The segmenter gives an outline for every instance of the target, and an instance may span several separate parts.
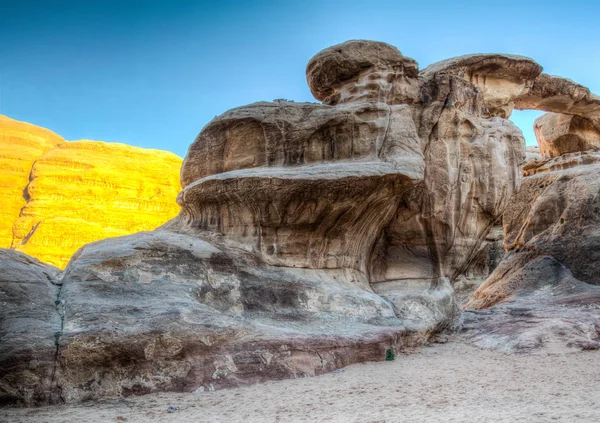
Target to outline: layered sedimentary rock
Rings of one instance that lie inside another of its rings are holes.
[[[600,164],[578,165],[570,169],[540,173],[527,177],[520,192],[514,199],[504,218],[506,235],[505,248],[510,252],[482,287],[474,295],[468,307],[484,308],[504,300],[517,293],[519,288],[514,284],[526,283],[522,276],[510,276],[518,273],[526,264],[541,257],[551,257],[566,268],[576,278],[589,284],[600,285],[600,251],[598,226],[600,217],[600,202],[598,204]],[[542,277],[539,283],[545,283]]]
[[[429,77],[446,74],[460,77],[470,82],[476,90],[481,91],[488,114],[508,118],[511,114],[516,102],[533,87],[535,79],[542,73],[542,67],[530,58],[514,55],[488,54],[475,54],[445,60],[434,64],[426,68],[422,73]]]
[[[597,128],[591,120],[577,115],[569,115],[554,113],[547,113],[538,118],[534,124],[534,128],[539,145],[541,154],[546,158],[551,158],[561,156],[562,154],[580,152],[590,150],[600,150],[600,128]]]
[[[28,183],[33,163],[47,151],[64,141],[61,137],[46,129],[0,115],[0,223],[0,248],[10,248],[13,238],[13,232],[12,227],[26,203],[23,192]]]
[[[600,112],[600,97],[591,93],[589,89],[576,83],[569,79],[551,75],[541,74],[533,81],[533,84],[529,90],[516,99],[515,104],[516,108],[522,110],[527,109],[540,110],[562,114],[574,115],[586,117],[590,117],[597,126]]]
[[[63,268],[74,252],[83,245],[97,240],[156,228],[178,213],[178,206],[173,202],[179,189],[178,171],[181,161],[175,154],[163,151],[139,148],[121,144],[82,140],[60,143],[37,160],[31,170],[30,181],[24,192],[27,202],[13,228],[14,235],[12,248]]]
[[[600,307],[600,163],[600,153],[594,150],[597,134],[589,120],[581,117],[550,113],[536,120],[536,134],[545,158],[535,160],[524,167],[525,178],[520,191],[513,199],[503,218],[505,234],[504,246],[508,254],[486,281],[473,295],[467,304],[467,327],[480,345],[507,350],[527,350],[544,346],[562,346],[595,349],[600,348],[600,318],[591,311]]]
[[[68,142],[47,130],[0,116],[0,133],[2,184],[6,185],[0,199],[7,206],[2,208],[3,217],[1,229],[5,235],[4,246],[29,254],[47,263],[64,268],[75,251],[83,245],[98,240],[156,228],[177,214],[179,208],[174,201],[180,187],[179,176],[180,158],[170,152],[133,147],[122,144],[83,140]]]
[[[51,401],[58,390],[63,401],[72,402],[108,395],[127,395],[165,390],[200,391],[272,379],[320,374],[358,361],[383,360],[387,351],[423,344],[432,334],[453,324],[457,311],[452,285],[477,258],[484,240],[519,188],[525,151],[522,133],[505,118],[515,98],[527,90],[542,69],[530,59],[494,55],[460,58],[418,72],[417,64],[390,45],[365,41],[352,41],[324,50],[308,62],[307,79],[311,90],[325,105],[287,102],[256,103],[229,111],[208,123],[190,147],[181,169],[180,215],[157,230],[91,243],[76,252],[58,283],[63,284],[57,301],[63,326],[57,339],[56,371],[46,397]]]

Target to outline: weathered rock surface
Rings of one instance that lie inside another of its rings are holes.
[[[510,252],[483,286],[475,293],[468,306],[474,308],[484,308],[504,300],[513,295],[515,288],[514,284],[522,278],[509,276],[518,271],[530,262],[541,257],[551,257],[572,272],[575,278],[589,284],[600,285],[600,225],[600,204],[598,200],[600,192],[600,165],[576,166],[568,170],[543,173],[526,178],[521,191],[515,198],[504,219],[506,233],[505,246]]]
[[[453,285],[464,275],[488,273],[500,259],[498,230],[490,234],[520,189],[525,149],[522,133],[505,117],[534,88],[542,68],[531,59],[504,55],[475,55],[445,61],[418,72],[418,64],[387,44],[353,40],[318,53],[307,66],[307,80],[315,96],[326,104],[284,102],[257,103],[230,110],[207,124],[191,146],[181,168],[180,215],[156,230],[96,242],[80,248],[60,277],[59,309],[62,321],[52,382],[47,384],[46,398],[70,403],[110,395],[127,395],[166,390],[201,391],[271,379],[320,374],[358,361],[383,360],[387,349],[399,350],[425,342],[434,333],[452,325],[458,312]],[[543,223],[529,219],[531,229],[516,237],[527,243],[555,217],[549,215]],[[572,198],[568,187],[559,191],[565,205],[589,202],[584,191]],[[591,266],[573,275],[584,283]],[[499,275],[508,255],[493,272]],[[573,211],[573,228],[578,226],[577,211]],[[26,404],[36,402],[23,396],[18,399]],[[509,222],[522,219],[514,213]],[[571,256],[573,267],[580,262]]]
[[[60,270],[42,263],[21,253],[6,249],[0,249],[0,405],[15,403],[34,404],[38,405],[57,401],[58,397],[55,382],[55,378],[57,347],[56,343],[61,332],[61,319],[55,304],[60,289],[54,283]]]
[[[28,183],[33,163],[47,151],[64,141],[61,137],[46,129],[0,115],[0,223],[0,248],[10,248],[13,238],[13,231],[12,227],[26,203],[23,192]]]
[[[529,350],[542,347],[560,350],[565,348],[600,349],[600,264],[600,153],[596,151],[598,132],[591,119],[554,113],[549,113],[536,120],[535,128],[541,150],[544,156],[527,164],[523,169],[524,179],[520,192],[513,198],[503,218],[505,234],[504,246],[507,251],[506,256],[486,281],[472,296],[466,305],[465,330],[478,345],[510,351]]]
[[[216,240],[211,243],[201,239],[198,232],[183,234],[163,229],[90,244],[83,248],[66,271],[60,297],[67,305],[63,335],[60,339],[59,372],[58,378],[64,400],[70,402],[107,395],[126,395],[165,390],[198,391],[267,380],[320,374],[355,362],[384,359],[386,348],[399,349],[422,343],[427,337],[426,325],[406,325],[396,317],[391,305],[368,288],[368,283],[360,273],[342,269],[320,270],[273,267],[259,261],[255,256]]]
[[[531,89],[515,100],[515,108],[522,110],[527,109],[540,110],[562,114],[575,115],[591,118],[595,125],[598,125],[600,117],[600,97],[591,93],[589,89],[570,80],[565,78],[545,74],[541,73],[533,82]]]
[[[597,128],[590,120],[580,116],[554,113],[547,113],[535,120],[534,128],[539,145],[541,154],[546,158],[550,158],[557,157],[563,154],[593,150],[600,150],[600,128]]]
[[[360,40],[354,40],[330,47],[320,52],[309,61],[306,71],[308,84],[314,97],[326,104],[335,104],[354,101],[375,101],[390,104],[410,104],[418,101],[419,96],[418,69],[417,62],[410,58],[404,57],[397,48],[386,43]]]
[[[20,251],[61,268],[65,267],[73,253],[84,244],[109,237],[120,236],[140,231],[154,229],[176,215],[179,209],[174,200],[180,188],[177,174],[182,160],[170,152],[133,147],[122,144],[82,140],[68,143],[48,130],[0,116],[0,168],[3,191],[0,197],[3,222],[0,226],[2,246]]]
[[[514,55],[488,54],[474,54],[448,59],[431,65],[422,71],[421,75],[427,78],[431,78],[435,75],[453,75],[464,79],[472,83],[476,89],[483,94],[483,100],[490,115],[508,118],[511,114],[517,100],[529,91],[534,84],[535,79],[542,71],[542,67],[530,58]]]
[[[589,350],[600,349],[600,287],[589,284],[575,278],[567,267],[549,256],[542,256],[525,263],[524,266],[506,274],[501,282],[495,282],[500,286],[492,288],[486,283],[476,294],[468,308],[463,314],[462,331],[464,336],[480,347],[494,349],[507,353],[518,352],[535,352],[542,349],[546,352],[557,353],[571,352],[575,350]],[[503,297],[503,301],[490,308],[476,308],[482,305],[480,296],[487,295],[496,300]]]

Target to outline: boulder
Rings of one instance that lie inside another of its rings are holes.
[[[59,391],[56,385],[56,370],[57,342],[61,334],[61,321],[60,304],[58,300],[59,288],[56,284],[59,269],[42,263],[24,254],[6,249],[0,249],[0,344],[0,405],[12,404],[29,405],[42,405],[59,402]]]
[[[60,300],[67,304],[59,350],[57,378],[64,400],[69,403],[107,396],[123,396],[161,391],[199,392],[275,379],[315,376],[356,362],[383,360],[387,349],[400,350],[423,343],[428,338],[429,322],[416,321],[404,322],[397,318],[391,305],[371,290],[363,274],[347,269],[306,269],[270,266],[227,240],[208,233],[161,229],[88,244],[78,252],[64,274]]]
[[[410,104],[418,101],[418,65],[415,60],[403,56],[397,48],[386,43],[362,40],[353,40],[322,50],[309,61],[306,70],[307,81],[314,97],[326,104],[335,104],[353,101],[375,101],[390,104]]]
[[[534,127],[535,132],[539,145],[540,151],[543,157],[548,158],[558,157],[566,153],[572,153],[592,150],[596,151],[600,150],[600,128],[597,128],[589,119],[575,115],[569,115],[554,113],[547,113],[535,120]]]

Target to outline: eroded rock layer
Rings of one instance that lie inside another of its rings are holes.
[[[201,391],[272,379],[320,374],[359,361],[384,359],[388,349],[397,351],[424,343],[431,335],[454,324],[458,312],[453,285],[469,272],[483,274],[498,265],[491,276],[543,268],[527,265],[551,254],[581,270],[561,273],[557,291],[586,296],[588,275],[596,269],[551,240],[522,262],[511,252],[498,264],[500,241],[528,246],[552,225],[552,232],[579,238],[593,198],[594,183],[572,195],[572,186],[587,183],[577,175],[556,185],[556,205],[541,219],[516,212],[525,156],[523,134],[507,118],[515,106],[554,104],[557,96],[576,109],[568,109],[593,123],[594,97],[575,93],[562,79],[553,79],[540,89],[541,67],[529,58],[497,54],[466,56],[441,62],[419,72],[416,62],[385,43],[352,41],[319,52],[307,66],[307,81],[315,97],[326,104],[311,104],[282,101],[257,103],[230,110],[207,124],[192,144],[181,168],[180,214],[157,230],[94,242],[79,249],[56,283],[62,285],[55,304],[62,323],[45,399],[54,401],[58,391],[62,400],[69,403],[111,395],[128,395],[159,391]],[[518,235],[490,233],[501,221],[505,227],[522,222]],[[516,274],[509,284],[540,285]],[[17,399],[28,404],[37,402],[23,396]],[[520,193],[538,190],[534,183]],[[597,248],[591,234],[589,248]],[[14,390],[9,379],[4,390]]]
[[[44,404],[59,402],[59,392],[56,387],[56,370],[57,342],[61,332],[61,317],[57,309],[57,299],[60,288],[55,284],[60,269],[42,263],[24,254],[6,249],[0,249],[0,300],[2,304],[0,314],[0,405],[13,404]]]
[[[0,248],[10,248],[13,238],[13,226],[26,202],[23,192],[28,183],[33,163],[47,151],[64,141],[61,137],[46,129],[0,115],[0,238]]]
[[[594,115],[586,116],[549,113],[536,120],[535,130],[543,157],[537,157],[523,167],[524,180],[520,191],[512,200],[503,218],[504,226],[506,256],[486,281],[472,296],[466,305],[466,329],[478,345],[510,351],[529,350],[540,347],[594,349],[600,349],[600,318],[592,312],[600,306],[600,202],[600,154],[598,150],[598,131],[594,124]],[[574,97],[588,101],[595,97],[584,90]],[[565,107],[564,112],[572,112],[571,106]],[[564,84],[571,88],[574,83]]]
[[[0,197],[6,207],[1,209],[4,217],[0,228],[5,235],[4,246],[26,253],[63,269],[74,252],[84,244],[102,239],[156,228],[177,214],[179,207],[173,202],[179,190],[178,171],[182,159],[169,152],[132,147],[122,144],[83,140],[68,142],[47,130],[0,116],[2,184],[7,186]]]
[[[525,156],[522,134],[509,120],[490,114],[482,92],[464,76],[451,73],[418,74],[417,64],[390,45],[356,40],[321,52],[309,63],[306,76],[313,92],[325,105],[288,102],[256,103],[231,110],[207,124],[191,146],[181,169],[180,215],[158,230],[86,245],[74,257],[63,276],[60,298],[66,305],[63,331],[59,341],[57,382],[67,403],[105,395],[141,393],[162,390],[203,390],[275,378],[319,374],[359,360],[383,360],[387,349],[398,350],[424,342],[431,334],[450,326],[457,313],[452,284],[479,252],[480,245],[520,185],[520,164]]]

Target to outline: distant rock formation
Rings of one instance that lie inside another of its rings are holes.
[[[1,177],[0,210],[2,219],[0,225],[0,246],[23,252],[61,268],[65,267],[73,253],[83,245],[98,240],[156,228],[177,214],[179,209],[174,200],[180,188],[179,177],[180,158],[169,152],[134,147],[123,144],[84,140],[69,142],[48,130],[0,116],[0,173]]]
[[[312,92],[323,104],[286,102],[257,103],[230,110],[207,124],[190,147],[181,169],[180,215],[156,230],[95,242],[81,248],[60,276],[50,272],[2,281],[11,293],[16,283],[35,282],[41,298],[51,285],[61,286],[56,298],[48,294],[38,317],[55,330],[55,360],[42,361],[35,377],[25,378],[30,367],[23,352],[11,367],[0,368],[0,389],[6,402],[33,404],[60,401],[71,403],[112,395],[129,395],[160,391],[203,391],[273,379],[318,375],[355,362],[384,359],[387,351],[420,345],[437,332],[453,325],[458,314],[453,285],[469,269],[487,271],[500,261],[499,242],[509,243],[512,237],[501,235],[497,224],[512,225],[510,209],[516,205],[526,155],[523,135],[507,118],[515,107],[553,108],[560,102],[569,112],[593,121],[595,98],[570,82],[541,74],[542,67],[529,58],[497,54],[465,56],[440,62],[420,71],[415,61],[402,55],[394,46],[372,41],[351,41],[320,51],[307,65],[307,79]],[[9,337],[21,330],[27,338],[28,316],[15,313],[0,329]],[[37,335],[45,326],[32,332],[30,345],[45,347],[48,336]],[[60,326],[41,313],[56,303]],[[494,272],[512,260],[509,253]],[[25,258],[9,257],[19,267]],[[21,351],[15,339],[10,351]]]
[[[24,195],[24,190],[28,183],[33,163],[47,151],[64,141],[61,137],[48,130],[27,123],[14,120],[0,115],[0,248],[11,248],[13,237],[13,225],[19,217],[20,213],[26,202]]]

